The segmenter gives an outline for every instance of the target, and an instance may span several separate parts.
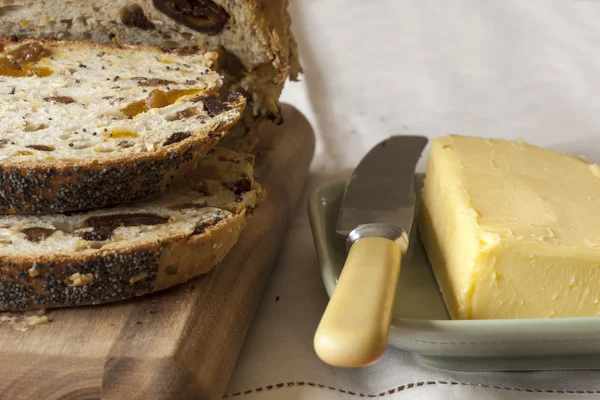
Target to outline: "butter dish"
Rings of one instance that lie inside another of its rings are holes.
[[[586,317],[537,319],[467,320],[451,320],[449,316],[418,233],[418,224],[411,233],[410,246],[404,259],[396,293],[394,311],[388,338],[389,345],[417,354],[426,363],[437,368],[473,371],[583,369],[600,369],[600,317]],[[344,264],[346,255],[344,238],[336,233],[336,222],[346,181],[336,181],[318,188],[311,196],[308,206],[309,217],[325,290],[331,296]],[[415,183],[416,207],[420,206],[420,192],[425,174],[417,174]]]

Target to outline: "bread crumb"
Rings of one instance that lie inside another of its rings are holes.
[[[10,312],[0,313],[0,324],[21,332],[27,331],[34,326],[48,323],[50,320],[46,314],[46,310],[42,309],[40,310],[30,311],[22,313],[16,312]]]

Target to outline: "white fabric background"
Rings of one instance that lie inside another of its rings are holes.
[[[312,337],[328,299],[321,281],[306,212],[306,196],[320,184],[345,176],[372,145],[390,135],[408,133],[424,134],[431,137],[452,133],[523,139],[537,145],[587,156],[592,162],[600,162],[600,0],[512,1],[460,0],[290,0],[293,23],[306,73],[301,83],[288,84],[283,99],[303,110],[317,131],[318,145],[309,180],[295,217],[229,385],[227,398],[239,398],[233,394],[251,391],[240,398],[261,400],[274,399],[349,399],[354,397],[339,390],[394,399],[543,399],[600,398],[600,372],[571,371],[504,373],[468,373],[439,370],[422,365],[414,355],[389,347],[382,361],[369,368],[348,370],[331,368],[318,360],[312,348]],[[424,381],[423,386],[401,386]]]

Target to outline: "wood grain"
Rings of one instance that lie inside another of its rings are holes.
[[[0,325],[0,388],[4,399],[217,399],[222,397],[265,285],[292,212],[299,198],[314,151],[314,134],[310,125],[301,113],[289,105],[283,105],[284,123],[265,132],[257,151],[256,178],[267,189],[268,196],[249,221],[239,241],[223,262],[209,273],[188,283],[166,291],[114,304],[49,311],[50,323],[38,326],[26,332],[18,332]]]

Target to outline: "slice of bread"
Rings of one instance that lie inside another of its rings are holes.
[[[0,217],[0,263],[3,267],[0,271],[0,310],[24,310],[105,303],[125,299],[171,287],[207,272],[222,260],[236,242],[248,216],[264,196],[264,191],[253,179],[254,157],[250,154],[220,148],[213,150],[168,193],[153,201],[81,213],[34,216],[13,215]]]
[[[213,147],[239,119],[245,105],[245,99],[240,94],[231,94],[224,103],[216,97],[223,80],[211,67],[218,57],[216,53],[200,51],[193,52],[171,51],[153,47],[126,45],[101,45],[84,41],[67,41],[28,38],[16,42],[4,37],[0,42],[0,115],[3,121],[0,134],[0,213],[35,214],[86,210],[155,197]]]
[[[219,67],[224,74],[226,86],[232,90],[240,91],[249,101],[243,120],[226,140],[229,145],[247,147],[255,143],[252,137],[263,121],[270,119],[276,122],[280,121],[279,98],[287,78],[296,80],[301,71],[296,42],[291,30],[291,19],[288,13],[288,0],[94,0],[38,0],[34,2],[19,2],[12,0],[0,0],[0,9],[2,13],[0,32],[6,34],[55,36],[60,38],[87,39],[101,43],[135,43],[171,47],[197,46],[220,53]]]

